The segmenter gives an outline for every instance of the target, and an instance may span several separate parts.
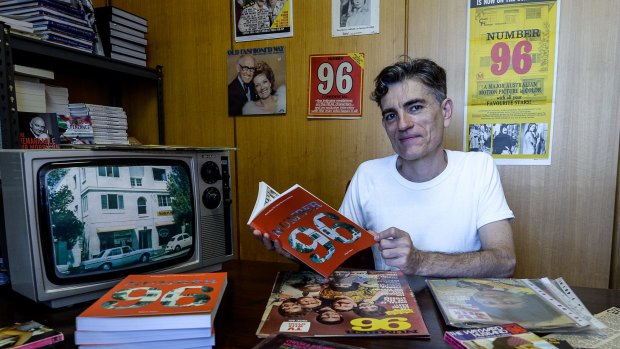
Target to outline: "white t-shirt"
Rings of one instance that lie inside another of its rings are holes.
[[[419,183],[409,181],[400,175],[396,168],[397,155],[366,161],[359,166],[349,186],[341,207],[340,212],[368,230],[380,232],[390,227],[395,227],[409,233],[416,248],[425,251],[451,253],[478,251],[481,246],[478,229],[489,223],[515,217],[506,201],[497,169],[491,156],[480,152],[463,152],[446,150],[448,161],[446,169],[439,175],[430,181]],[[380,270],[388,269],[375,246],[373,249],[376,268]]]

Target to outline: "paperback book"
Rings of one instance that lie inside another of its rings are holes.
[[[121,281],[79,315],[76,319],[76,331],[120,331],[189,329],[194,328],[211,329],[219,305],[227,283],[227,274],[222,271],[212,273],[130,275]]]
[[[259,191],[256,202],[248,223],[251,227],[264,233],[268,233],[273,241],[279,240],[282,248],[320,274],[325,277],[329,275],[347,259],[356,253],[369,247],[375,243],[374,238],[371,234],[299,185],[294,186],[280,194],[264,182],[259,182]]]
[[[358,270],[352,271],[336,270],[328,279],[312,271],[279,272],[256,334],[260,339],[280,333],[295,335],[301,337],[337,337],[342,336],[353,337],[372,336],[428,338],[429,334],[415,297],[404,275],[399,271],[373,271]]]
[[[563,292],[548,279],[475,279],[455,278],[453,279],[428,279],[427,284],[442,314],[446,324],[461,328],[488,326],[515,322],[531,331],[541,332],[560,331],[575,331],[587,328],[592,324],[592,315],[584,308],[576,307],[576,301],[570,301],[555,292]]]
[[[46,347],[64,340],[64,334],[61,332],[34,321],[29,321],[24,323],[20,323],[0,328],[0,348],[31,349]]]
[[[18,112],[19,142],[21,149],[54,149],[60,147],[60,143],[59,130],[57,124],[57,115],[53,113]]]
[[[518,324],[514,323],[500,325],[459,330],[447,331],[444,334],[444,340],[456,349],[485,349],[508,348],[553,349],[558,347],[526,329]]]

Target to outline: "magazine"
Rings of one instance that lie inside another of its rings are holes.
[[[51,149],[60,147],[60,142],[59,131],[57,123],[57,115],[53,113],[19,112],[18,113],[19,141],[20,149]]]
[[[348,345],[305,337],[300,337],[281,333],[279,334],[273,335],[266,338],[251,349],[364,349],[361,347]]]
[[[596,333],[572,333],[568,334],[564,333],[552,333],[545,337],[545,338],[549,337],[560,340],[564,340],[571,344],[574,348],[589,348],[620,349],[620,307],[612,307],[593,316],[605,326]]]
[[[264,182],[260,182],[257,200],[248,222],[251,227],[262,232],[268,232],[273,240],[279,240],[282,248],[323,276],[328,276],[347,259],[356,253],[372,246],[375,242],[372,235],[299,185],[295,185],[280,195]]]
[[[227,283],[227,273],[223,272],[208,273],[129,275],[110,290],[80,314],[76,319],[76,331],[122,331],[183,329],[197,328],[210,329]]]
[[[513,348],[527,347],[528,348],[553,349],[558,347],[515,323],[459,330],[446,331],[443,339],[453,347],[458,349]]]
[[[64,336],[62,332],[55,330],[35,321],[30,321],[23,323],[17,323],[13,325],[1,327],[0,330],[0,348],[16,348],[31,349],[44,347],[64,340]]]
[[[460,328],[498,325],[515,322],[531,331],[543,332],[558,331],[573,331],[588,328],[591,322],[588,316],[584,316],[582,311],[578,311],[572,306],[549,292],[549,288],[554,287],[552,283],[545,283],[540,279],[478,279],[457,278],[453,279],[428,279],[427,284],[444,318],[446,324]]]
[[[256,335],[261,338],[280,333],[290,334],[302,337],[371,336],[405,336],[421,338],[430,338],[415,297],[403,273],[399,271],[336,270],[328,279],[312,271],[279,272],[275,282]]]

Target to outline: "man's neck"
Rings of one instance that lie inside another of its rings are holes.
[[[447,166],[448,161],[447,158],[447,154],[443,148],[439,148],[436,152],[420,159],[412,160],[406,160],[399,156],[396,163],[397,170],[404,178],[412,182],[420,183],[432,180],[444,171]]]

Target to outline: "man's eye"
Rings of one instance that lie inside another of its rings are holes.
[[[395,119],[396,118],[396,114],[392,113],[386,113],[388,114],[384,114],[383,117],[384,121],[391,121]]]
[[[411,112],[415,112],[420,110],[424,107],[423,106],[418,104],[414,104],[409,107],[409,111]]]

